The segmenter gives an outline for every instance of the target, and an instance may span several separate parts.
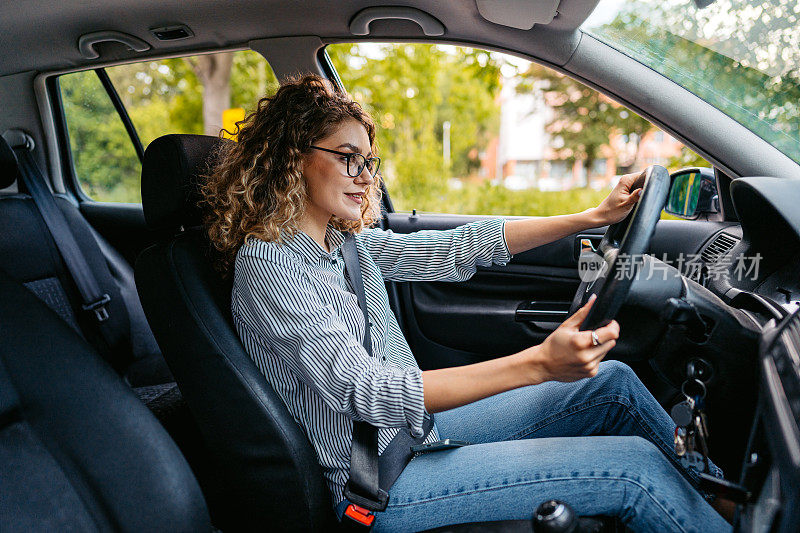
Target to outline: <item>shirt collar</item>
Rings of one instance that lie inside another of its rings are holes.
[[[336,255],[345,238],[343,233],[328,225],[326,229],[326,241],[331,249],[330,253],[325,251],[316,241],[304,232],[298,231],[293,238],[285,238],[284,242],[286,247],[299,255],[307,261],[312,262],[322,258],[330,258]]]

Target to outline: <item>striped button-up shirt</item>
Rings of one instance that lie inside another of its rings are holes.
[[[233,319],[244,347],[305,432],[315,450],[335,504],[343,500],[343,489],[348,477],[353,420],[366,421],[379,428],[379,454],[401,429],[421,437],[424,417],[429,417],[424,405],[422,373],[390,307],[384,281],[463,281],[474,275],[477,266],[506,263],[510,258],[504,235],[504,220],[498,218],[475,222],[447,231],[421,231],[406,235],[371,228],[355,236],[371,325],[372,356],[368,355],[362,344],[365,328],[363,315],[345,272],[341,250],[344,234],[328,226],[326,237],[329,253],[302,231],[282,245],[251,238],[237,253],[232,298]],[[435,424],[425,442],[440,440]]]

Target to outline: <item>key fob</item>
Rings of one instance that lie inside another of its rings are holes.
[[[692,399],[687,398],[683,401],[673,406],[670,413],[673,420],[677,426],[687,427],[691,424],[694,418],[694,410],[695,404]]]

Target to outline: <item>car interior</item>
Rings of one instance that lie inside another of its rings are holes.
[[[223,137],[163,131],[144,147],[121,97],[104,82],[110,107],[130,134],[132,156],[140,167],[141,203],[97,201],[75,173],[80,163],[60,84],[69,75],[89,72],[103,83],[106,68],[140,62],[228,51],[253,51],[266,60],[278,80],[303,71],[320,74],[347,91],[325,48],[340,43],[432,43],[471,46],[533,61],[580,82],[642,116],[702,156],[713,166],[669,172],[658,164],[642,169],[643,198],[621,223],[569,236],[515,256],[507,266],[482,267],[468,282],[387,282],[391,306],[422,370],[475,363],[537,345],[593,293],[598,297],[586,329],[616,318],[624,333],[608,357],[628,363],[668,412],[688,401],[696,409],[684,426],[703,432],[703,450],[725,473],[725,481],[708,480],[705,489],[736,503],[735,531],[796,531],[800,525],[800,376],[800,151],[790,152],[751,125],[583,26],[608,4],[592,0],[430,2],[414,0],[375,3],[362,0],[283,2],[260,0],[176,2],[106,0],[87,2],[39,2],[1,5],[4,50],[0,62],[0,376],[0,531],[78,530],[235,531],[244,530],[327,531],[339,527],[315,454],[306,436],[240,344],[230,316],[231,281],[214,270],[201,218],[199,185]],[[379,226],[399,233],[453,228],[486,215],[395,210],[387,186]],[[439,531],[543,531],[529,520],[442,527]],[[583,530],[623,531],[624,526],[606,517]],[[605,269],[598,277],[585,275],[593,260]],[[542,502],[519,502],[532,515]]]

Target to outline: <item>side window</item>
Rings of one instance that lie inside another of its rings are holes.
[[[85,193],[90,197],[103,201],[141,202],[139,186],[141,167],[138,156],[124,125],[95,71],[84,71],[61,76],[59,82],[68,131],[70,148],[75,172]]]
[[[637,115],[595,91],[546,67],[504,54],[465,47],[409,43],[400,44],[332,44],[325,48],[347,91],[368,110],[378,125],[378,149],[385,162],[382,173],[396,209],[471,214],[546,216],[584,210],[599,203],[622,175],[655,163],[673,170],[690,165],[711,166],[682,144]]]
[[[193,133],[219,136],[221,128],[234,132],[236,122],[252,110],[260,97],[275,90],[278,84],[272,70],[264,58],[255,52],[248,50],[127,64],[104,69],[116,94],[108,94],[95,71],[83,71],[60,76],[59,82],[76,177],[84,193],[94,200],[110,202],[141,202],[140,181],[141,166],[134,143],[111,99],[118,97],[144,149],[156,137],[172,133]]]

